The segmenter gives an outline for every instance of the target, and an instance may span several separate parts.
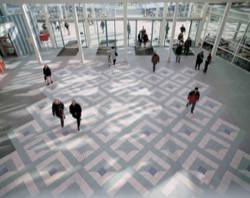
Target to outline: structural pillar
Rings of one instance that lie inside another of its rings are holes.
[[[233,58],[231,62],[234,63],[236,57],[239,51],[243,40],[246,36],[248,30],[250,26],[250,22],[248,22],[247,26],[244,33],[239,42],[237,45],[236,50],[235,50]]]
[[[74,14],[75,24],[76,36],[77,38],[79,51],[82,64],[84,64],[84,56],[82,47],[81,38],[79,30],[79,27],[78,18],[76,5],[74,3],[73,9],[74,7]]]
[[[236,30],[234,34],[233,40],[235,40],[236,39],[241,26],[241,22],[238,22]]]
[[[173,45],[175,33],[176,25],[177,13],[179,8],[179,4],[177,1],[175,7],[173,18],[173,20],[171,34],[170,40],[169,51],[167,61],[169,62],[171,61],[171,57]]]
[[[202,19],[199,24],[196,37],[195,44],[196,48],[199,44],[200,42],[201,44],[201,38],[202,30],[203,30],[206,18],[207,10],[208,12],[209,4],[207,3],[206,2],[203,8],[202,17]]]
[[[127,64],[128,60],[128,36],[127,27],[128,23],[127,18],[127,0],[124,0],[123,4],[124,4],[123,10],[124,14],[123,12],[124,18],[123,16],[124,20],[124,43],[125,57],[125,61]]]
[[[36,58],[39,64],[42,64],[43,62],[41,56],[35,36],[33,30],[30,19],[27,12],[28,10],[26,4],[24,4],[20,7],[22,7],[22,11],[27,25],[30,36],[29,42],[30,40],[32,44],[34,49]]]
[[[88,19],[86,4],[84,4],[83,7],[84,24],[84,25],[86,32],[87,46],[89,47],[91,43],[90,31]]]
[[[214,56],[215,56],[220,42],[221,38],[224,28],[227,18],[228,14],[232,4],[232,0],[229,0],[226,5],[223,16],[221,22],[217,35],[215,41],[215,43],[214,43],[211,55]]]
[[[50,39],[52,46],[52,47],[56,48],[56,44],[54,35],[52,25],[49,21],[48,4],[47,7],[45,4],[45,19],[46,23],[45,21],[46,27],[48,28],[49,36],[50,34]]]
[[[160,47],[163,47],[164,45],[165,38],[166,32],[166,20],[168,8],[168,3],[166,2],[164,2],[163,15],[162,26],[161,24],[160,31]]]

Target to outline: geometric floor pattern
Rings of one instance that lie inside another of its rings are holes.
[[[146,70],[121,63],[115,68],[103,71],[97,71],[89,67],[57,70],[54,74],[55,82],[53,86],[40,88],[47,97],[29,107],[28,111],[34,117],[32,121],[14,130],[11,135],[16,151],[0,160],[0,197],[10,197],[18,193],[18,197],[36,197],[40,195],[62,197],[72,196],[81,197],[107,197],[111,196],[118,197],[125,195],[131,197],[200,197],[207,191],[224,194],[237,187],[241,191],[250,192],[250,155],[237,149],[240,128],[225,120],[221,119],[222,103],[207,96],[211,86],[195,79],[197,72],[187,67],[178,73],[165,67],[158,70],[155,74]],[[66,117],[65,127],[61,129],[59,120],[53,117],[51,111],[51,105],[53,98],[58,98],[64,101]],[[68,107],[72,98],[81,104],[83,110],[81,131],[77,133],[75,120],[71,118]],[[196,86],[201,90],[201,97],[192,116],[190,110],[185,107],[187,93]]]

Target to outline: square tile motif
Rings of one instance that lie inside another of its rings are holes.
[[[175,74],[172,78],[171,76],[171,80],[172,80],[180,84],[186,84],[190,79],[190,77],[188,77],[182,74]]]
[[[192,123],[188,121],[184,120],[180,120],[172,129],[173,132],[178,134],[180,136],[191,142],[195,139],[201,130],[202,129],[198,127]]]
[[[187,102],[176,97],[173,97],[165,103],[165,106],[170,109],[178,113],[180,113],[184,112],[186,108],[186,104]]]
[[[213,125],[211,128],[211,129],[214,133],[219,135],[227,139],[227,140],[234,141],[238,135],[238,134],[240,130],[238,127],[230,123],[219,118]]]
[[[207,152],[212,155],[216,158],[220,160],[223,160],[227,153],[230,147],[230,144],[218,138],[211,134],[206,134],[203,138],[199,144],[199,147],[203,149]]]
[[[201,182],[209,185],[214,175],[216,170],[218,169],[218,165],[216,163],[209,159],[205,156],[196,151],[193,151],[185,162],[184,161],[183,168],[184,168],[189,171],[189,173],[196,177]]]
[[[174,137],[169,134],[166,134],[155,146],[155,148],[161,152],[163,154],[170,158],[174,161],[177,161],[179,158],[183,153],[186,150],[187,146],[186,144]]]
[[[181,85],[173,81],[168,80],[164,82],[165,83],[160,84],[160,87],[167,91],[172,93],[173,92],[177,91],[180,87]]]
[[[211,98],[204,96],[206,97],[202,97],[199,103],[200,107],[201,105],[203,109],[204,107],[205,109],[210,111],[214,113],[215,113],[222,107],[222,103],[219,102]]]
[[[37,166],[37,170],[40,176],[48,187],[50,185],[52,184],[65,175],[69,173],[69,172],[72,168],[72,166],[70,163],[61,152],[59,152],[55,154],[46,159]]]

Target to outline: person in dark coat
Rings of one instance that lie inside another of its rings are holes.
[[[187,108],[189,105],[193,105],[191,107],[191,113],[193,114],[194,109],[197,101],[198,101],[200,97],[200,93],[199,92],[198,87],[194,87],[196,88],[190,92],[189,91],[188,98],[187,97],[188,101],[186,105]]]
[[[70,35],[69,23],[68,25],[67,21],[65,21],[64,25],[68,32],[68,35]]]
[[[199,69],[198,70],[200,69],[200,65],[201,65],[203,61],[204,55],[203,51],[201,51],[197,56],[195,68],[195,70]]]
[[[153,72],[155,72],[156,64],[160,62],[160,58],[158,54],[155,52],[154,53],[151,60],[153,64]]]
[[[43,69],[44,79],[46,84],[49,85],[53,83],[52,79],[51,78],[51,71],[47,64],[45,64]]]
[[[105,24],[103,20],[101,20],[100,26],[104,34],[104,30]]]
[[[182,25],[180,29],[181,33],[184,33],[186,30],[183,24]]]
[[[146,47],[146,43],[147,43],[149,39],[148,40],[148,36],[145,30],[145,33],[143,35],[143,39],[144,47]]]
[[[73,118],[75,118],[77,121],[77,128],[79,132],[80,128],[81,114],[82,110],[80,104],[76,103],[75,99],[74,101],[73,99],[72,102],[69,108],[69,110]]]
[[[184,42],[184,36],[182,32],[178,35],[178,39],[179,43],[180,44]]]
[[[176,49],[176,63],[180,63],[182,51],[182,47],[184,47],[180,44],[179,44]]]
[[[208,55],[206,60],[205,63],[203,71],[203,73],[206,73],[208,68],[208,66],[211,62],[212,57],[210,52],[209,55]]]
[[[64,125],[64,121],[65,117],[64,110],[64,106],[63,101],[62,103],[59,99],[55,99],[52,104],[52,112],[53,116],[55,116],[59,118],[61,122],[61,126],[63,129]]]
[[[184,46],[184,54],[187,55],[189,54],[189,50],[192,44],[192,41],[189,36],[188,39],[185,41]]]

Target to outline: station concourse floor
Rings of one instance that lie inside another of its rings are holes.
[[[25,57],[6,60],[8,70],[6,74],[0,78],[0,155],[0,197],[111,197],[219,197],[247,197],[250,190],[250,91],[250,74],[215,56],[207,74],[194,70],[195,56],[182,57],[181,64],[176,64],[174,54],[170,64],[166,59],[168,50],[163,48],[155,48],[161,59],[154,74],[150,56],[135,56],[133,48],[129,50],[128,63],[124,61],[122,48],[118,52],[117,66],[109,68],[105,56],[95,56],[95,49],[84,49],[86,60],[83,66],[78,57],[55,57],[59,50],[53,50],[42,53],[42,58],[51,67],[54,83],[51,87],[45,87],[42,71],[42,66],[37,64],[34,57]],[[51,105],[53,98],[59,98],[64,102],[66,115],[65,126],[62,130],[59,121],[51,115]],[[68,108],[73,97],[83,107],[81,128],[80,132],[76,132],[76,122],[69,113]],[[193,114],[185,107],[187,93],[196,86],[200,88],[201,96]]]

